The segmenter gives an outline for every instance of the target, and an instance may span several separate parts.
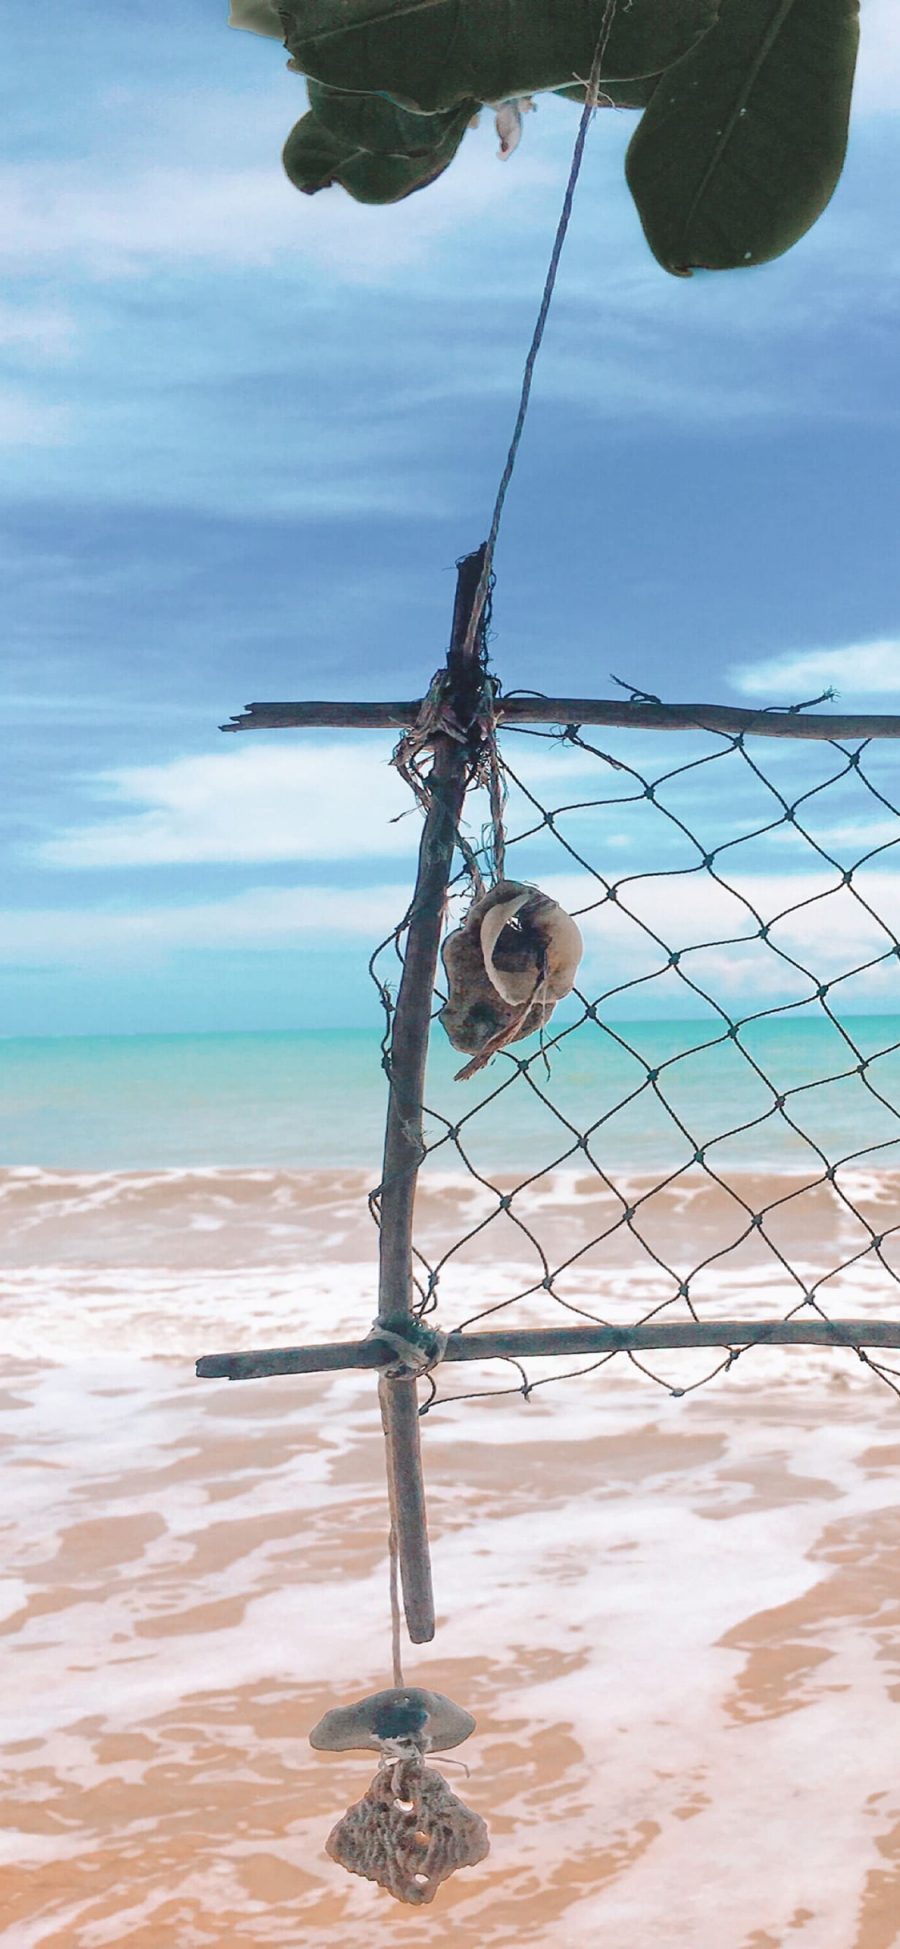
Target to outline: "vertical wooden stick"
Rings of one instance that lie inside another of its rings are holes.
[[[381,1323],[413,1311],[413,1213],[418,1172],[424,1153],[422,1109],[433,992],[447,890],[451,875],[456,835],[465,793],[467,750],[456,740],[442,734],[435,739],[433,767],[429,779],[430,802],[419,849],[417,876],[390,1044],[391,1077],[382,1174],[378,1318]],[[434,1607],[419,1433],[417,1382],[413,1379],[380,1379],[379,1392],[386,1447],[389,1492],[408,1633],[413,1643],[428,1642],[434,1635]],[[484,560],[484,546],[459,563],[451,645],[448,657],[451,693],[464,722],[474,699],[477,658],[465,650],[467,627]]]

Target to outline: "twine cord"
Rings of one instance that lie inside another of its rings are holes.
[[[571,217],[589,127],[599,101],[602,68],[619,0],[607,0],[588,80],[566,186],[538,312],[523,371],[515,423],[494,504],[483,563],[462,646],[462,659],[471,661],[478,645],[483,674],[483,709],[478,712],[476,725],[467,729],[456,722],[447,692],[447,672],[437,672],[414,725],[400,742],[391,759],[426,811],[431,798],[417,760],[438,731],[464,741],[475,728],[482,737],[470,781],[487,787],[490,812],[490,846],[494,884],[503,878],[505,869],[505,837],[503,819],[507,794],[496,741],[496,687],[486,673],[486,621],[493,584],[493,559],[506,500],[528,412],[534,373],[555,289],[560,260]],[[485,889],[476,853],[459,830],[457,840],[476,899]]]
[[[366,1338],[386,1343],[398,1358],[382,1370],[383,1378],[390,1379],[424,1378],[443,1360],[448,1335],[440,1328],[423,1322],[414,1316],[401,1316],[398,1320],[382,1323],[376,1318]]]
[[[580,173],[588,130],[599,100],[601,72],[619,0],[608,0],[586,88],[585,104],[580,119],[567,183],[537,318],[525,363],[515,424],[496,497],[486,546],[484,562],[465,638],[464,654],[471,657],[493,574],[493,559],[507,493],[515,466],[529,405],[534,373],[554,292],[560,260],[572,212],[575,191]]]

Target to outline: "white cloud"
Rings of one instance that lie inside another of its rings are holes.
[[[403,860],[410,877],[423,823],[410,792],[388,761],[395,737],[390,733],[316,741],[282,740],[260,733],[232,738],[215,752],[101,774],[87,782],[95,805],[101,800],[104,816],[66,828],[37,846],[34,857],[44,866],[78,870],[115,870],[210,864],[241,866],[266,862]],[[629,807],[615,804],[618,794],[634,790],[628,776],[607,769],[593,753],[525,739],[509,740],[511,763],[518,779],[538,797],[573,806],[612,794],[606,811],[583,815],[599,821],[603,848],[630,848],[636,860],[643,860],[646,834],[630,823]],[[874,813],[872,819],[850,815],[815,829],[822,844],[859,853],[897,838],[897,825]],[[539,816],[513,783],[507,817],[510,835],[529,829]],[[478,792],[467,803],[466,828],[476,840],[489,817],[486,796]],[[695,881],[661,882],[685,890],[685,899],[694,898]],[[619,757],[640,760],[630,745],[619,745]],[[778,831],[769,843],[793,842],[793,835]]]
[[[61,260],[80,265],[95,275],[129,277],[151,271],[157,263],[220,265],[227,269],[283,265],[292,258],[304,266],[325,267],[342,282],[388,283],[397,269],[424,259],[433,240],[468,229],[471,219],[490,207],[519,199],[527,218],[530,190],[557,180],[558,170],[535,155],[512,171],[496,168],[477,137],[464,147],[451,169],[422,196],[385,209],[357,204],[340,189],[322,191],[315,198],[302,197],[284,176],[277,137],[267,163],[217,169],[206,154],[194,164],[189,155],[178,166],[142,168],[124,163],[114,177],[88,164],[72,165],[61,183],[56,165],[41,163],[0,170],[0,197],[4,211],[0,256],[25,271]]]
[[[229,741],[231,748],[151,766],[126,768],[100,775],[91,781],[92,791],[110,805],[106,819],[71,828],[39,846],[37,858],[52,867],[97,869],[221,862],[234,863],[398,857],[411,859],[419,842],[422,821],[408,788],[388,762],[396,737],[391,733],[312,744],[274,742],[263,732]],[[571,788],[586,773],[595,779],[598,765],[593,756],[525,748],[515,753],[515,768],[527,784],[564,783]]]
[[[10,911],[0,914],[0,963],[66,967],[159,966],[179,952],[313,952],[366,954],[399,923],[409,902],[409,880],[378,881],[366,888],[259,886],[222,900],[179,905],[156,904],[124,911],[106,907]],[[666,955],[629,917],[638,914],[672,950],[684,953],[683,970],[726,1004],[739,998],[751,1007],[775,1000],[806,998],[811,987],[754,935],[755,921],[739,898],[719,888],[706,874],[649,877],[622,889],[619,903],[606,903],[579,917],[586,948],[579,986],[593,993],[661,969]],[[814,970],[816,979],[831,980],[885,951],[888,937],[846,888],[799,908],[835,878],[826,868],[821,874],[734,876],[734,890],[774,924],[772,940]],[[900,965],[893,959],[833,996],[896,1010],[900,999]],[[861,890],[889,927],[900,934],[900,874],[870,871],[860,875]],[[546,890],[572,911],[595,897],[597,882],[573,873],[545,879]],[[668,1005],[684,998],[669,976]]]
[[[73,320],[67,312],[56,306],[17,304],[0,301],[0,348],[10,349],[26,356],[29,362],[48,359],[57,360],[70,352],[75,329]]]
[[[811,810],[807,808],[806,816],[817,843],[826,850],[851,853],[858,858],[876,848],[900,845],[900,822],[895,818],[878,819],[829,825],[816,824]],[[795,846],[796,834],[792,828],[785,827],[768,834],[769,843],[775,846]]]
[[[22,269],[47,265],[60,258],[81,263],[95,272],[132,275],[155,259],[201,261],[222,258],[241,264],[267,262],[290,243],[290,192],[276,165],[270,170],[217,171],[156,167],[139,172],[125,168],[114,177],[87,164],[76,165],[61,183],[56,167],[43,163],[8,169],[0,177],[4,221],[0,253]]]
[[[36,962],[64,967],[95,963],[128,962],[146,965],[148,958],[178,951],[269,950],[294,946],[300,940],[313,949],[361,939],[373,946],[388,934],[403,916],[409,900],[409,887],[380,884],[365,889],[258,887],[224,900],[186,905],[151,906],[125,911],[86,907],[8,911],[0,915],[0,963]]]
[[[67,441],[69,429],[69,417],[66,409],[52,404],[36,400],[21,392],[2,390],[0,394],[0,447],[62,446]]]
[[[900,17],[896,0],[862,0],[860,49],[855,92],[855,107],[863,112],[891,112],[900,107]]]
[[[823,865],[821,872],[790,875],[768,874],[728,875],[731,893],[704,873],[644,877],[621,887],[616,903],[604,903],[577,919],[585,940],[584,982],[592,992],[660,969],[666,954],[630,917],[643,921],[671,951],[683,954],[682,971],[722,1001],[739,996],[750,1002],[807,997],[810,981],[793,971],[758,935],[755,912],[771,927],[771,943],[810,969],[817,981],[833,981],[889,951],[892,937],[900,937],[900,872],[862,868],[854,881],[872,913],[848,889],[838,885],[835,870]],[[895,1010],[900,1009],[900,965],[895,958],[852,982],[854,1005],[868,996]],[[571,912],[593,898],[597,888],[577,875],[547,879],[546,890]]]
[[[41,846],[38,856],[46,865],[83,868],[114,868],[222,861],[234,863],[411,855],[418,842],[421,821],[409,791],[388,762],[390,741],[360,744],[345,740],[307,746],[274,743],[263,732],[219,752],[103,774],[95,783],[112,803],[108,819],[68,831]]]
[[[734,667],[729,674],[730,685],[744,695],[771,701],[796,701],[833,686],[838,693],[856,697],[900,697],[900,637],[882,639],[831,650],[822,649],[782,653],[752,664]]]
[[[724,886],[702,870],[685,873],[643,874],[627,882],[620,881],[617,901],[596,906],[578,924],[590,933],[620,925],[616,909],[625,913],[625,933],[630,932],[629,912],[645,922],[676,950],[733,936],[751,940],[756,932],[755,912],[770,924],[783,912],[787,918],[777,921],[780,943],[788,932],[797,944],[807,941],[812,949],[825,945],[842,954],[857,949],[864,939],[874,939],[875,922],[848,890],[839,886],[837,871],[824,862],[819,870],[793,874],[770,873],[740,874],[723,872]],[[891,928],[900,933],[900,873],[873,868],[860,868],[859,883],[874,910]],[[570,911],[596,899],[596,881],[573,873],[549,878],[546,889]]]

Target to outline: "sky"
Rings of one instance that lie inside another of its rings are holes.
[[[406,789],[389,766],[390,736],[287,732],[222,736],[217,727],[252,698],[419,696],[446,651],[456,559],[482,540],[496,489],[577,125],[572,105],[542,96],[516,153],[501,164],[489,113],[439,183],[388,211],[356,206],[339,190],[301,199],[283,176],[279,150],[306,97],[277,42],[232,30],[213,0],[14,9],[5,21],[0,216],[0,586],[3,590],[5,776],[0,944],[0,1033],[33,1035],[302,1028],[377,1020],[366,959],[406,906],[419,828]],[[862,0],[862,47],[848,158],[838,192],[816,228],[784,259],[751,271],[673,280],[651,259],[622,177],[631,113],[596,116],[496,560],[492,656],[505,688],[609,695],[611,673],[673,701],[791,703],[834,685],[842,708],[900,712],[900,594],[896,575],[900,256],[900,20],[893,0]],[[671,788],[693,828],[725,844],[737,834],[750,782],[709,766]],[[637,873],[671,857],[672,832],[633,830],[632,807],[574,833],[606,870]],[[514,755],[525,782],[562,800],[609,793],[609,767],[523,739]],[[851,777],[815,803],[831,842],[861,854],[897,827]],[[812,862],[783,831],[733,864],[775,910],[802,895]],[[657,775],[701,753],[687,742],[601,734],[600,743]],[[779,788],[823,777],[821,754],[770,753]],[[516,857],[579,904],[569,862],[524,851]],[[890,856],[875,861],[883,911],[900,916]],[[858,1005],[895,1006],[876,977]],[[872,774],[890,784],[890,746]]]

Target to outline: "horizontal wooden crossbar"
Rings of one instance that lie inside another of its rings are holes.
[[[798,710],[770,711],[704,704],[665,704],[632,700],[510,695],[496,699],[497,720],[502,724],[604,725],[643,730],[706,730],[726,734],[814,740],[900,738],[900,715],[819,714]],[[421,699],[392,702],[254,702],[220,728],[227,733],[253,729],[305,728],[406,729],[415,723],[421,708]]]
[[[900,1348],[900,1321],[830,1320],[812,1317],[778,1322],[750,1322],[735,1320],[657,1324],[625,1327],[585,1324],[562,1328],[488,1329],[475,1333],[451,1332],[442,1359],[455,1363],[502,1358],[551,1357],[709,1347],[728,1348],[755,1345],[804,1345],[855,1348]],[[396,1362],[396,1351],[373,1335],[362,1341],[205,1355],[196,1362],[197,1377],[236,1380],[352,1369],[380,1369]]]

